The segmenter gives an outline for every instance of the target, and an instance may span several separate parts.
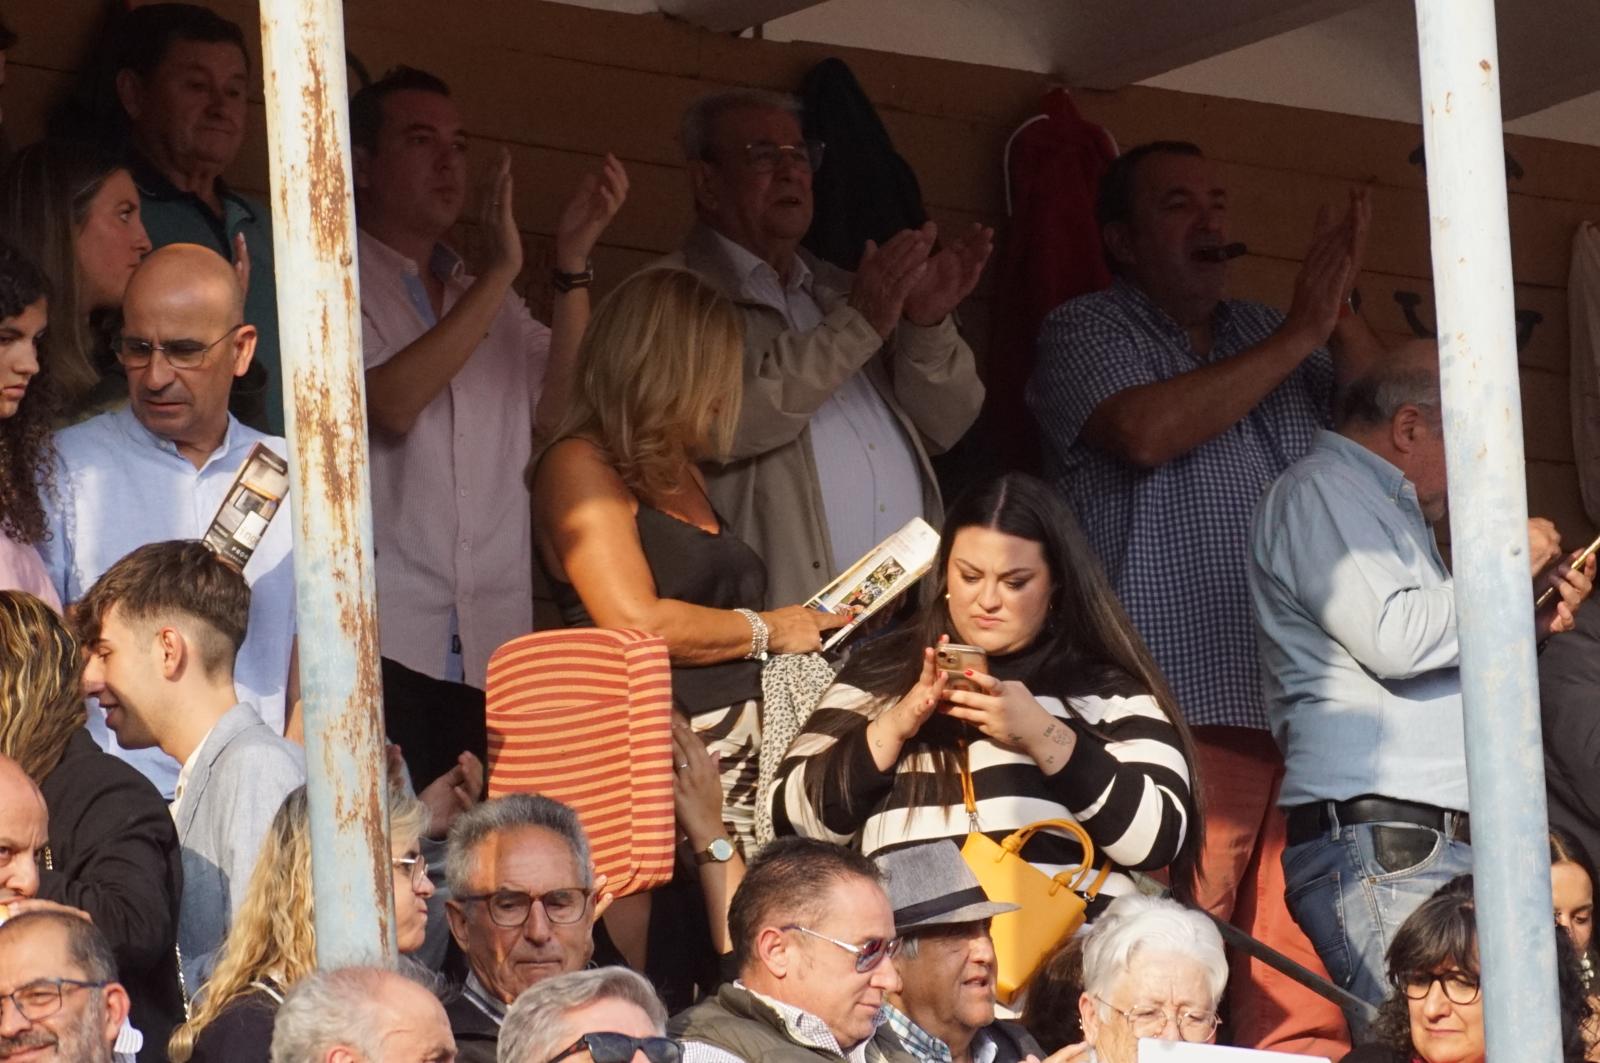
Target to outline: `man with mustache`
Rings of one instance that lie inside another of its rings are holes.
[[[266,208],[233,190],[221,176],[236,159],[245,138],[251,70],[241,27],[200,5],[161,2],[134,8],[115,23],[116,91],[129,136],[128,164],[139,190],[142,219],[155,248],[184,242],[201,245],[224,257],[241,260],[241,272],[249,278],[245,316],[257,329],[257,352],[245,387],[236,389],[234,410],[253,427],[281,434],[284,425],[282,379],[280,371],[272,231]]]
[[[128,376],[129,403],[56,434],[55,491],[46,495],[49,538],[40,546],[45,567],[62,602],[73,603],[116,561],[145,543],[202,538],[253,447],[260,442],[282,457],[287,452],[284,440],[249,429],[230,415],[227,403],[233,381],[245,372],[255,354],[257,332],[245,317],[244,293],[230,264],[211,250],[192,244],[173,244],[149,254],[129,282],[116,354]],[[281,735],[286,729],[287,707],[293,704],[294,590],[291,499],[285,498],[242,571],[250,587],[248,627],[231,676],[240,701],[253,702],[263,722]],[[101,745],[141,770],[170,801],[175,791],[180,764],[158,748],[130,750],[116,743],[105,727],[103,712],[91,702],[89,729]]]
[[[130,1007],[127,992],[116,980],[116,966],[108,943],[86,918],[62,911],[35,911],[12,918],[0,926],[0,1060],[26,1059],[33,1063],[113,1063],[115,1045]]]
[[[593,953],[593,924],[611,902],[603,891],[605,876],[595,876],[588,840],[573,809],[540,795],[514,794],[480,804],[457,817],[450,830],[445,872],[450,894],[447,910],[452,935],[466,957],[469,973],[461,995],[446,1007],[462,1063],[494,1063],[501,1026],[509,1007],[524,989],[544,979],[585,968]]]
[[[1031,1035],[1018,1024],[997,1020],[995,1012],[997,959],[989,928],[992,917],[1018,909],[1016,904],[989,901],[953,842],[943,841],[883,852],[875,860],[888,878],[888,893],[903,946],[895,961],[903,984],[899,991],[890,994],[885,1020],[874,1040],[887,1063],[1020,1063],[1030,1056],[1043,1060],[1045,1054]]]
[[[1072,505],[1123,605],[1158,663],[1193,734],[1207,830],[1189,890],[1197,904],[1314,970],[1320,962],[1284,907],[1280,863],[1285,827],[1275,804],[1285,767],[1268,726],[1246,580],[1250,518],[1256,502],[1274,478],[1307,451],[1317,430],[1330,424],[1334,389],[1382,355],[1382,345],[1347,302],[1363,256],[1369,213],[1364,193],[1353,194],[1344,217],[1321,215],[1286,313],[1250,300],[1224,298],[1231,252],[1225,173],[1192,143],[1164,141],[1133,147],[1107,168],[1096,209],[1113,283],[1109,289],[1070,300],[1045,319],[1027,401],[1040,427],[1046,466]],[[1349,1046],[1338,1008],[1261,963],[1236,955],[1228,1008],[1236,1044],[1340,1059]]]

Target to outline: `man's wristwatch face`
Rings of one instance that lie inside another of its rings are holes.
[[[734,849],[729,839],[722,837],[716,839],[704,850],[696,854],[696,865],[701,865],[712,862],[722,863],[730,860],[734,853]]]

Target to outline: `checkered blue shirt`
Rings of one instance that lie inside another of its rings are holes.
[[[1214,316],[1214,344],[1208,360],[1193,353],[1185,331],[1139,289],[1120,280],[1109,289],[1069,301],[1050,314],[1041,329],[1037,364],[1028,392],[1028,403],[1042,430],[1049,474],[1072,504],[1121,601],[1151,649],[1190,725],[1267,726],[1247,584],[1250,521],[1255,504],[1267,486],[1308,450],[1316,432],[1329,424],[1334,376],[1329,352],[1319,348],[1239,424],[1153,471],[1139,469],[1085,443],[1079,436],[1091,413],[1106,399],[1129,388],[1166,380],[1253,347],[1279,328],[1284,315],[1270,307],[1238,299],[1219,303]]]

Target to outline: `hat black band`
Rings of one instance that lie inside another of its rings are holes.
[[[893,915],[896,926],[914,924],[929,917],[943,914],[976,904],[986,903],[990,900],[981,886],[974,886],[955,893],[944,895],[903,907],[894,911]]]

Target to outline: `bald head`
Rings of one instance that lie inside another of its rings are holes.
[[[1405,342],[1385,354],[1343,390],[1336,403],[1336,427],[1346,434],[1387,426],[1401,409],[1407,405],[1430,410],[1436,419],[1441,404],[1438,349],[1436,341],[1418,339]]]
[[[234,266],[213,250],[199,245],[181,243],[164,246],[147,255],[133,274],[125,295],[125,305],[136,301],[182,302],[192,306],[203,306],[214,310],[218,321],[226,320],[225,328],[243,319],[245,294]]]
[[[31,897],[38,891],[37,853],[47,842],[47,813],[44,798],[36,785],[14,760],[0,755],[0,902]]]
[[[131,411],[148,431],[173,443],[197,468],[202,468],[225,438],[228,425],[228,402],[233,379],[247,372],[255,350],[256,330],[243,321],[244,293],[233,266],[219,254],[194,244],[173,244],[147,255],[129,282],[123,302],[123,335],[118,355],[127,373]]]

